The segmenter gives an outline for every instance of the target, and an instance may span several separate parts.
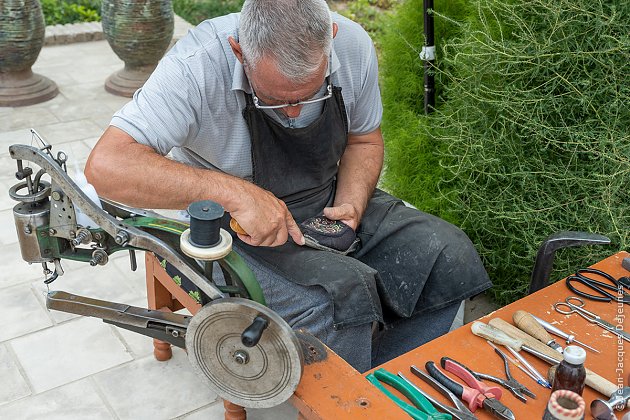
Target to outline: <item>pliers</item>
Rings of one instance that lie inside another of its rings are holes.
[[[454,419],[463,420],[476,420],[477,418],[460,399],[457,398],[453,393],[432,377],[423,371],[419,369],[414,364],[410,368],[412,373],[422,379],[443,395],[449,398],[454,403],[455,407],[448,406],[434,399],[428,394],[422,393],[433,405],[438,407],[452,415]],[[401,373],[398,375],[402,377]],[[423,392],[419,389],[420,392]]]
[[[369,381],[393,401],[415,420],[452,420],[451,414],[439,413],[431,403],[407,381],[402,379],[382,368],[381,368],[369,374],[365,377]],[[412,406],[395,395],[382,385],[381,382],[388,384],[400,392],[412,402],[416,406]]]
[[[430,361],[425,364],[425,368],[430,375],[456,395],[459,398],[467,402],[471,411],[474,412],[480,407],[484,408],[497,418],[504,420],[516,420],[513,412],[499,401],[502,394],[501,388],[495,387],[489,387],[476,379],[467,369],[462,369],[461,365],[449,362],[452,359],[445,358],[441,358],[441,366],[448,371],[453,373],[463,380],[468,386],[459,383],[451,379],[445,375],[436,367],[434,362]]]
[[[525,395],[535,399],[536,395],[525,386],[512,377],[506,356],[500,349],[495,349],[495,352],[503,359],[507,381],[491,375],[477,372],[471,370],[471,373],[478,379],[485,379],[497,383],[510,391],[515,397],[524,402],[527,402]]]

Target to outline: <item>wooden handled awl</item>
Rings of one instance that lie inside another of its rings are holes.
[[[563,353],[563,349],[547,331],[530,313],[522,310],[518,310],[513,315],[513,322],[522,330],[558,352]]]

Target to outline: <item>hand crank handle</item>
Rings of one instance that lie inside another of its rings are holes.
[[[251,325],[246,328],[241,335],[241,343],[247,347],[253,347],[257,345],[261,338],[264,330],[269,326],[269,321],[265,318],[259,315],[254,320]]]

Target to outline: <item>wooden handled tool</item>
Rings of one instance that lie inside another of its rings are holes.
[[[522,310],[518,310],[513,315],[513,321],[520,329],[557,351],[561,353],[563,352],[563,348],[555,342],[555,340],[540,323],[538,323],[534,317],[529,313]]]
[[[473,321],[471,328],[473,334],[486,339],[494,343],[510,347],[518,351],[522,348],[523,342],[510,336],[501,330],[478,321]]]
[[[494,318],[489,321],[490,325],[502,331],[513,338],[522,341],[523,344],[560,362],[562,359],[562,355],[539,341],[535,338],[524,332],[500,318]],[[616,385],[599,375],[586,368],[586,385],[610,398],[618,389]]]
[[[234,232],[238,234],[247,235],[247,233],[240,225],[235,219],[231,218],[229,223],[230,227]]]

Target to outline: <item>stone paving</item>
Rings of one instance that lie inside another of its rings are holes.
[[[105,40],[44,47],[32,70],[56,81],[60,90],[59,96],[47,102],[21,108],[0,108],[0,249],[0,296],[3,303],[0,307],[0,419],[188,419],[223,419],[223,404],[193,373],[182,350],[175,348],[173,360],[158,363],[153,356],[151,339],[104,323],[97,319],[50,311],[45,308],[44,298],[46,290],[40,265],[28,265],[21,258],[12,216],[13,201],[8,197],[8,190],[15,182],[16,163],[7,155],[10,144],[33,142],[29,128],[34,127],[52,146],[54,151],[63,150],[70,156],[69,166],[82,168],[92,147],[109,123],[111,115],[129,100],[114,96],[104,91],[104,82],[109,75],[123,66]],[[51,288],[97,298],[147,307],[142,255],[138,259],[139,267],[135,273],[130,270],[127,255],[114,255],[109,264],[95,268],[83,263],[62,261],[66,273],[52,284]],[[296,411],[286,404],[269,410],[249,410],[249,419],[295,419]],[[187,31],[180,20],[176,32]]]

